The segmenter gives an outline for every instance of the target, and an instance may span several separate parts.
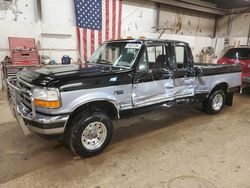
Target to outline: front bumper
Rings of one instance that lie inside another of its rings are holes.
[[[37,112],[35,117],[32,116],[32,112],[27,112],[28,109],[23,104],[16,106],[17,114],[20,115],[22,117],[25,124],[30,131],[37,133],[46,135],[61,134],[64,132],[65,126],[68,119],[68,115],[56,115],[51,116],[38,113]]]
[[[7,81],[9,90],[10,92],[10,105],[11,109],[19,124],[25,135],[29,134],[29,131],[44,135],[54,135],[63,134],[69,115],[68,114],[60,115],[49,115],[40,113],[36,111],[35,106],[33,103],[32,93],[29,93],[31,100],[31,109],[29,108],[24,104],[20,101],[19,94],[22,92],[29,92],[31,91],[26,91],[23,89],[19,88],[15,85],[14,84],[13,79],[8,79]]]

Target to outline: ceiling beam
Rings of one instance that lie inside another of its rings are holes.
[[[150,0],[150,1],[158,3],[175,7],[179,7],[180,8],[192,10],[200,12],[202,12],[215,15],[221,15],[219,16],[226,15],[227,13],[227,11],[223,9],[212,7],[204,6],[199,5],[196,3],[192,3],[192,1],[188,1],[182,0],[184,1],[170,0]]]
[[[232,11],[228,14],[238,14],[249,13],[250,11],[250,7],[246,8],[236,9],[232,9]]]
[[[180,1],[193,4],[202,6],[212,8],[217,8],[217,4],[215,3],[210,3],[205,1],[195,0],[178,0]]]
[[[222,0],[217,2],[218,6],[219,7],[225,9],[240,8],[246,7],[250,7],[250,0],[231,0],[229,4],[227,0]]]

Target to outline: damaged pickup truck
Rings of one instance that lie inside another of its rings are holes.
[[[221,111],[223,105],[233,105],[233,93],[239,91],[241,83],[241,65],[226,65],[194,64],[193,57],[189,45],[184,42],[168,40],[132,39],[130,40],[115,40],[103,43],[93,54],[89,61],[82,65],[66,65],[50,66],[35,70],[20,71],[17,78],[7,80],[12,107],[21,126],[41,135],[52,136],[58,136],[71,150],[84,157],[93,156],[104,150],[111,140],[112,134],[112,120],[122,118],[130,112],[138,112],[142,109],[149,109],[158,105],[172,106],[181,103],[201,103],[204,111],[210,114],[215,114]]]

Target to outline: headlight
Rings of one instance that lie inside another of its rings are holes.
[[[34,100],[35,105],[40,107],[49,108],[59,108],[61,105],[59,94],[60,93],[56,90],[54,89],[46,89],[35,88],[32,92]]]

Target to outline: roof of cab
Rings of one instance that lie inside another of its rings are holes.
[[[172,43],[170,42],[175,43],[181,43],[189,45],[187,44],[189,43],[182,41],[175,40],[163,39],[156,39],[142,38],[144,39],[138,38],[134,38],[130,39],[124,39],[110,40],[105,42],[141,42],[145,43],[143,42],[155,43],[153,42],[164,43],[164,42],[167,43],[165,42]]]

